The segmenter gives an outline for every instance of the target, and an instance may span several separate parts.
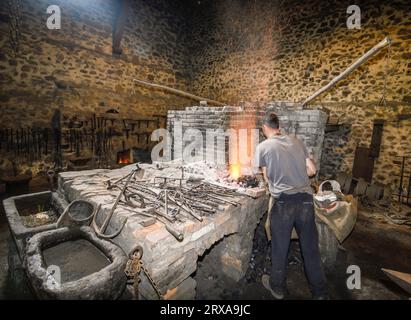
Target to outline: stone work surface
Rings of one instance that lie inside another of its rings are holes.
[[[226,205],[225,210],[209,216],[205,216],[203,222],[194,222],[188,219],[183,223],[176,223],[175,227],[180,229],[184,234],[184,240],[179,242],[158,222],[145,228],[139,223],[142,218],[136,214],[136,209],[120,204],[117,208],[107,230],[107,234],[112,233],[119,228],[123,219],[128,218],[127,222],[119,236],[112,240],[127,253],[131,252],[137,245],[141,245],[144,251],[142,260],[160,289],[167,299],[174,299],[195,298],[195,282],[191,277],[196,270],[198,257],[204,254],[212,245],[220,240],[225,244],[219,255],[220,259],[214,263],[221,264],[221,270],[234,279],[240,279],[246,272],[251,253],[252,243],[255,228],[266,210],[268,203],[268,196],[262,196],[256,199],[245,196],[238,196],[239,206]],[[109,179],[117,179],[125,175],[136,166],[128,166],[121,169],[111,170],[100,169],[87,171],[69,172],[59,174],[59,190],[66,195],[68,202],[77,199],[88,200],[96,204],[102,204],[102,208],[97,220],[99,226],[114,202],[118,191],[107,190],[105,182]],[[153,299],[157,298],[146,277],[142,275],[142,282],[140,286],[141,294],[146,298]],[[152,165],[141,165],[143,169]]]
[[[306,146],[309,151],[313,153],[315,159],[319,167],[322,154],[322,149],[325,133],[325,127],[328,117],[327,113],[321,110],[315,109],[310,109],[302,110],[301,105],[297,103],[281,102],[272,102],[268,103],[242,103],[242,105],[237,107],[206,107],[202,106],[188,107],[184,110],[169,110],[167,119],[167,128],[173,136],[173,144],[177,140],[182,139],[187,130],[197,130],[203,134],[203,144],[204,148],[199,152],[199,156],[202,160],[206,160],[210,155],[206,149],[207,143],[207,130],[215,131],[219,129],[223,132],[229,133],[228,129],[237,129],[236,134],[239,140],[240,134],[239,129],[246,129],[248,138],[251,142],[251,130],[260,128],[262,119],[267,112],[274,112],[279,116],[281,130],[285,133],[297,136]],[[227,162],[231,159],[228,150],[230,141],[227,135],[224,147],[219,149],[215,140],[216,148],[214,161],[223,154]],[[254,154],[253,148],[248,145],[239,143],[239,149],[246,148],[249,156]],[[176,124],[181,124],[182,131],[181,134],[174,134],[175,130]],[[261,131],[259,139],[263,139]],[[233,159],[235,165],[238,162]]]
[[[410,153],[411,145],[409,121],[400,122],[398,126],[395,122],[397,114],[411,114],[410,80],[411,50],[409,44],[411,39],[409,2],[405,0],[393,1],[361,0],[361,29],[347,30],[347,7],[353,3],[345,1],[295,1],[244,1],[238,0],[220,1],[206,0],[194,7],[192,14],[192,45],[193,58],[192,91],[236,106],[241,101],[302,101],[336,76],[363,54],[389,34],[394,43],[374,57],[331,90],[317,98],[314,102],[330,109],[330,117],[340,117],[340,123],[353,123],[352,129],[325,136],[325,153],[321,162],[323,176],[331,176],[339,171],[352,171],[355,147],[358,143],[369,145],[373,120],[379,118],[395,121],[384,127],[383,144],[380,156],[375,163],[374,182],[388,183],[393,181],[393,175],[398,173],[397,167],[392,165],[395,155]],[[386,107],[380,103],[385,84]]]

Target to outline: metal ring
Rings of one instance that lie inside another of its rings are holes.
[[[141,259],[141,258],[143,254],[143,247],[139,245],[137,245],[129,254],[129,258],[132,259],[134,258]]]

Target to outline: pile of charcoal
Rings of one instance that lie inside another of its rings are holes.
[[[237,179],[237,182],[241,187],[246,188],[252,188],[257,187],[259,186],[259,182],[255,176],[249,175],[243,175]]]

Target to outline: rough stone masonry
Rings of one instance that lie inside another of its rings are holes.
[[[120,227],[124,218],[128,219],[120,235],[112,241],[119,246],[128,254],[138,245],[142,246],[144,251],[142,259],[146,267],[166,299],[193,299],[195,295],[196,281],[191,277],[197,268],[198,257],[202,255],[216,243],[220,242],[217,260],[212,262],[219,266],[218,270],[237,281],[244,276],[247,269],[252,249],[254,231],[259,221],[266,210],[268,203],[268,195],[263,191],[259,197],[237,196],[238,206],[226,205],[223,210],[209,216],[204,216],[202,222],[187,220],[183,223],[175,223],[177,228],[183,232],[184,240],[179,242],[158,222],[147,227],[141,226],[142,217],[137,214],[138,210],[121,203],[117,208],[106,232],[111,234]],[[101,169],[95,170],[59,173],[59,190],[69,202],[78,199],[88,200],[95,204],[101,204],[102,208],[97,220],[100,226],[113,204],[118,191],[107,189],[106,181],[110,179],[116,180],[128,174],[136,165],[132,165],[114,170],[107,170]],[[151,299],[158,298],[146,277],[142,274],[142,281],[139,287],[140,293],[144,298]],[[157,175],[165,174],[166,169],[157,170],[155,165],[142,164],[141,168],[145,171]],[[176,171],[180,175],[181,170]]]
[[[169,86],[234,105],[242,101],[301,101],[328,82],[378,41],[389,35],[394,40],[388,51],[375,57],[332,90],[317,99],[317,103],[329,109],[332,116],[352,127],[326,136],[321,175],[328,176],[335,172],[351,171],[356,146],[370,144],[373,119],[386,119],[380,157],[375,161],[373,181],[388,184],[398,179],[399,169],[392,161],[410,150],[411,127],[405,121],[397,122],[398,116],[411,113],[411,97],[409,89],[411,64],[409,23],[410,17],[409,0],[392,1],[366,0],[361,2],[362,21],[361,29],[347,30],[347,3],[340,1],[217,1],[211,0],[195,1],[179,6],[179,1],[151,0],[132,1],[122,43],[123,55],[112,56],[112,25],[115,1],[96,0],[71,2],[56,0],[52,4],[60,5],[64,14],[62,29],[52,32],[45,28],[47,1],[21,0],[21,30],[19,51],[15,54],[9,44],[8,1],[0,1],[0,41],[2,49],[0,56],[0,82],[3,90],[0,96],[0,117],[2,126],[48,126],[54,108],[61,107],[64,115],[68,117],[85,112],[104,112],[115,107],[123,116],[160,114],[165,116],[168,110],[179,110],[193,102],[186,98],[134,85],[132,79],[138,75],[141,79]],[[46,171],[51,161],[46,157],[33,172]],[[9,165],[6,156],[0,157],[0,169],[6,170]],[[387,105],[379,103],[384,92]]]

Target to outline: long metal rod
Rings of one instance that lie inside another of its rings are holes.
[[[116,209],[119,202],[126,189],[128,184],[134,175],[137,171],[137,169],[134,169],[128,177],[126,182],[118,195],[111,209],[103,223],[99,231],[103,234],[105,231],[108,225],[110,220],[114,213],[115,209]]]
[[[344,71],[333,79],[326,85],[318,90],[313,94],[302,102],[303,106],[307,104],[313,100],[321,94],[335,86],[339,81],[343,79],[347,76],[353,71],[359,67],[372,57],[377,54],[380,50],[384,48],[388,45],[392,43],[392,40],[388,37],[386,37],[367,52],[356,61],[352,64]]]
[[[220,105],[222,106],[227,104],[218,101],[199,96],[180,90],[176,89],[163,85],[156,84],[141,80],[137,79],[133,79],[133,81],[142,85],[150,87],[164,90],[175,93],[176,94],[187,97],[194,100],[201,101],[206,101],[214,105]]]
[[[401,167],[401,174],[400,179],[399,192],[398,201],[401,205],[402,201],[402,199],[403,189],[402,191],[403,183],[403,179],[404,175],[405,165],[406,158],[404,157],[403,156]]]

